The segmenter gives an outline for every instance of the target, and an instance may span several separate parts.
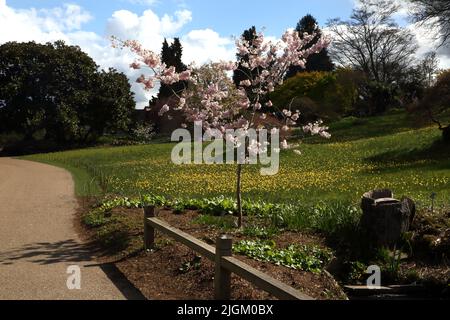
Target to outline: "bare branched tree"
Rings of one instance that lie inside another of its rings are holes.
[[[431,29],[439,28],[439,34],[441,37],[441,46],[446,44],[450,45],[450,0],[409,0],[413,5],[412,12],[412,16],[414,21],[428,25]]]
[[[437,56],[436,52],[430,52],[425,55],[425,56],[420,65],[421,70],[424,77],[425,82],[425,86],[429,88],[430,87],[434,84],[435,78],[439,70],[439,60]]]
[[[354,9],[349,21],[334,19],[327,23],[333,39],[331,50],[331,54],[338,64],[345,66],[349,66],[362,71],[371,79],[383,83],[391,83],[397,80],[398,75],[412,63],[413,56],[417,49],[417,44],[413,35],[396,24],[393,17],[400,7],[393,2],[385,0],[369,1],[363,1]]]

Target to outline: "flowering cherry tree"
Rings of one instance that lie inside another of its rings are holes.
[[[304,34],[301,38],[296,31],[287,30],[278,42],[266,41],[262,33],[255,34],[253,41],[248,41],[243,38],[237,39],[236,46],[240,55],[248,57],[248,62],[241,62],[241,66],[248,71],[238,70],[238,62],[226,62],[212,63],[207,66],[208,72],[200,72],[192,65],[185,71],[177,73],[174,67],[165,65],[158,54],[144,48],[136,41],[120,41],[114,37],[113,45],[122,48],[128,48],[138,56],[137,60],[131,64],[131,68],[138,69],[145,67],[151,69],[152,75],[148,76],[141,75],[137,80],[147,90],[153,89],[158,82],[170,85],[184,80],[188,85],[189,90],[184,90],[181,94],[173,92],[179,104],[173,108],[184,114],[187,122],[201,122],[205,131],[213,129],[220,131],[228,142],[239,143],[236,137],[225,133],[230,129],[245,131],[252,129],[258,130],[265,129],[273,134],[282,132],[282,136],[286,136],[293,126],[297,126],[301,115],[299,110],[291,110],[291,106],[275,106],[268,98],[269,93],[274,91],[277,86],[282,84],[287,71],[292,66],[305,67],[307,57],[318,52],[329,45],[329,41],[326,37],[322,37],[312,46],[307,45],[315,38],[317,34]],[[303,125],[303,132],[329,138],[328,127],[324,127],[322,121]],[[244,161],[238,161],[237,176],[237,200],[239,217],[237,226],[242,227],[241,182],[241,174]],[[248,153],[255,154],[267,153],[267,146],[255,141],[247,141],[246,146]],[[242,72],[245,76],[243,81],[236,87],[228,75],[232,71]],[[281,149],[289,149],[294,147],[284,139],[281,143]],[[163,115],[170,110],[170,105],[164,105],[159,114]],[[263,121],[269,116],[275,116],[278,120],[275,125],[273,121]]]

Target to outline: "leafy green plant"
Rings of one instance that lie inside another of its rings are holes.
[[[346,263],[349,270],[347,277],[347,280],[353,282],[357,282],[362,281],[362,280],[367,278],[367,273],[366,275],[367,268],[368,266],[364,263],[360,261],[351,261],[353,262],[348,262]]]
[[[211,226],[219,229],[225,231],[233,229],[235,226],[234,222],[231,216],[224,217],[220,217],[208,215],[201,215],[192,221],[194,222],[192,223],[202,225]]]
[[[402,250],[399,250],[394,247],[393,252],[385,248],[380,248],[378,252],[378,257],[382,263],[382,269],[385,275],[390,279],[395,280],[399,280],[401,271],[401,266]]]
[[[139,207],[148,206],[167,206],[169,203],[168,198],[167,200],[164,196],[160,196],[151,194],[149,194],[141,196],[140,202],[139,200],[134,200],[138,205]]]
[[[251,237],[255,237],[261,239],[269,239],[279,233],[279,229],[273,226],[268,227],[254,226],[248,226],[246,227],[245,227],[242,233],[246,236]]]
[[[244,211],[247,215],[267,220],[268,226],[264,227],[250,226],[243,230],[245,234],[252,237],[265,238],[271,238],[279,229],[287,229],[297,231],[309,230],[316,231],[342,238],[346,234],[354,234],[360,217],[360,210],[347,203],[341,202],[332,202],[328,203],[322,202],[312,206],[299,203],[283,204],[277,204],[260,201],[247,201],[243,205]],[[194,222],[206,225],[212,225],[221,229],[232,229],[233,222],[225,217],[235,214],[237,207],[234,198],[220,197],[196,199],[169,199],[163,196],[148,194],[138,198],[118,197],[106,200],[86,216],[84,220],[88,226],[100,226],[106,222],[104,214],[116,207],[131,208],[140,208],[147,206],[169,207],[177,213],[181,213],[187,210],[197,210],[203,215]]]
[[[221,197],[217,198],[209,199],[204,199],[204,201],[203,205],[201,209],[204,214],[219,215],[223,215],[232,214],[236,212],[237,210],[237,206],[236,202],[232,199],[230,198]]]
[[[105,217],[105,213],[102,211],[96,210],[94,210],[83,216],[83,223],[89,227],[91,228],[95,228],[100,227],[104,225],[108,222],[109,218]]]
[[[274,241],[248,241],[244,240],[237,243],[233,246],[233,251],[238,254],[244,255],[259,261],[270,262],[277,265],[281,265],[289,268],[311,272],[320,273],[323,268],[332,259],[332,253],[327,250],[315,246],[297,245],[292,245],[284,249],[277,249]]]
[[[121,207],[126,208],[138,208],[142,207],[142,202],[136,199],[132,199],[125,197],[118,197],[113,199],[107,200],[101,203],[96,207],[85,215],[83,217],[83,222],[88,226],[92,228],[100,227],[104,225],[113,220],[110,213],[112,209]]]
[[[149,143],[153,138],[156,134],[153,124],[138,124],[132,131],[132,136],[136,142],[144,144]]]
[[[279,228],[285,228],[296,231],[305,230],[309,230],[321,232],[328,235],[333,235],[336,237],[344,237],[348,234],[354,233],[357,227],[361,213],[359,209],[349,203],[341,202],[319,202],[318,204],[312,205],[296,204],[280,205],[276,206],[276,210],[271,211],[270,218],[273,225]]]
[[[202,258],[200,256],[196,256],[190,261],[184,262],[180,268],[179,267],[178,271],[183,274],[190,272],[192,270],[196,270],[200,269],[201,265]]]

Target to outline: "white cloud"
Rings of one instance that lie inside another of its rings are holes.
[[[434,25],[432,23],[428,25],[423,25],[419,23],[415,23],[407,26],[408,30],[414,35],[417,41],[419,47],[416,55],[418,59],[423,58],[425,54],[436,50],[439,61],[439,68],[446,69],[450,68],[450,46],[440,46],[441,43],[440,38],[439,29],[431,27]]]
[[[135,81],[141,73],[128,67],[134,59],[133,55],[129,52],[112,48],[109,38],[113,35],[123,40],[130,39],[138,40],[147,48],[159,52],[164,38],[173,39],[192,19],[192,13],[187,10],[180,10],[171,15],[164,14],[161,18],[151,10],[146,10],[140,15],[127,10],[122,10],[114,12],[106,23],[104,37],[96,33],[83,30],[83,24],[91,20],[92,16],[88,12],[78,5],[67,4],[51,9],[29,9],[23,10],[15,9],[7,5],[6,0],[0,0],[0,30],[14,30],[14,32],[0,32],[0,44],[10,41],[24,42],[33,41],[40,43],[59,40],[63,40],[69,44],[79,46],[97,62],[104,69],[112,67],[126,74],[129,78],[134,92],[138,109],[146,106],[153,93],[146,92]],[[187,64],[193,61],[199,64],[210,60],[215,61],[233,59],[235,50],[231,40],[220,36],[217,32],[209,29],[203,30],[194,30],[180,36],[184,50],[184,60]],[[155,1],[128,0],[137,1],[148,5],[156,3]]]
[[[419,49],[417,53],[418,58],[422,57],[427,53],[432,51],[436,51],[439,61],[439,68],[446,69],[450,68],[450,44],[441,46],[441,36],[439,28],[435,27],[437,25],[433,21],[429,21],[429,23],[425,24],[418,23],[410,24],[408,28],[415,36],[419,45]]]
[[[141,16],[127,10],[121,10],[113,13],[112,17],[108,19],[106,30],[107,36],[115,36],[121,39],[132,39],[137,40],[142,43],[145,47],[154,50],[160,50],[163,39],[175,35],[184,26],[192,20],[192,15],[190,11],[184,10],[175,12],[175,17],[167,15],[167,14],[160,18],[151,10],[145,10]]]
[[[395,3],[399,8],[397,12],[395,13],[394,17],[397,18],[405,18],[408,16],[410,9],[411,5],[405,0],[390,0],[390,2]],[[366,0],[352,0],[353,4],[356,8],[360,7],[364,4],[368,3],[368,1]]]
[[[92,19],[92,15],[80,6],[72,4],[66,4],[50,9],[16,9],[8,6],[6,0],[0,0],[0,30],[11,30],[11,32],[0,32],[0,44],[10,41],[16,41],[20,42],[31,41],[42,43],[59,40],[63,40],[72,45],[78,45],[88,54],[103,68],[113,67],[125,73],[129,78],[136,96],[137,105],[141,108],[147,104],[152,94],[144,91],[135,81],[140,72],[129,68],[129,64],[134,60],[132,53],[111,48],[109,37],[113,35],[121,39],[134,39],[140,41],[146,48],[159,52],[164,37],[170,41],[176,36],[180,37],[184,49],[183,60],[187,64],[193,61],[199,64],[210,61],[229,60],[234,60],[235,56],[234,44],[231,38],[222,37],[212,29],[191,30],[183,34],[179,34],[193,18],[190,10],[180,10],[171,15],[166,14],[160,17],[151,10],[146,10],[139,15],[127,10],[121,10],[114,12],[106,22],[104,36],[83,29],[83,25]],[[418,54],[421,55],[435,48],[435,44],[429,31],[419,26],[411,25],[407,27],[417,36],[420,47]],[[442,68],[450,68],[450,47],[443,47],[438,50]],[[146,5],[153,5],[158,1],[152,0],[125,0]],[[407,8],[403,7],[399,15],[404,15]]]
[[[151,10],[145,10],[141,16],[126,10],[116,11],[108,21],[106,29],[106,36],[115,36],[121,39],[130,39],[137,40],[145,47],[154,51],[159,52],[164,38],[167,38],[169,42],[179,33],[182,28],[192,20],[192,13],[187,10],[183,10],[175,12],[174,16],[165,15],[160,18]],[[209,29],[203,30],[194,30],[189,32],[185,35],[180,37],[183,47],[183,61],[187,64],[194,62],[200,64],[210,60],[215,61],[233,59],[235,51],[233,44],[230,39],[223,38],[216,32]],[[92,56],[103,66],[113,66],[119,70],[127,74],[132,81],[133,88],[138,102],[138,108],[144,107],[148,102],[153,93],[146,92],[137,84],[133,81],[140,75],[139,71],[132,70],[128,67],[133,60],[133,56],[125,51],[120,51],[116,50],[100,57],[98,52],[92,52]]]
[[[10,7],[6,4],[6,0],[0,0],[0,30],[4,30],[0,34],[0,43],[11,41],[31,41],[42,42],[51,41],[55,39],[67,39],[66,34],[72,32],[79,30],[83,24],[91,20],[92,16],[88,12],[76,5],[66,4],[61,7],[50,9],[37,9],[17,10]],[[8,29],[12,32],[3,32]]]
[[[412,8],[410,3],[405,0],[391,0],[399,6],[399,9],[394,16],[395,20],[401,22],[415,37],[419,47],[415,57],[420,60],[426,54],[432,51],[437,51],[437,54],[440,61],[439,68],[446,69],[450,68],[450,45],[439,47],[440,43],[439,38],[439,31],[437,28],[433,28],[433,23],[431,20],[426,26],[419,23],[411,23],[409,17]],[[352,0],[354,7],[359,7],[363,0]],[[324,28],[324,32],[328,33],[328,28]]]
[[[205,63],[211,61],[218,61],[222,60],[226,61],[235,59],[235,51],[232,40],[227,38],[223,38],[216,32],[210,29],[205,29],[203,30],[194,30],[190,32],[181,39],[184,50],[183,59],[186,64],[194,61],[198,64]]]

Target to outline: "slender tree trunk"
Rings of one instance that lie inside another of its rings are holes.
[[[243,216],[242,205],[241,186],[241,180],[242,168],[242,164],[238,164],[237,171],[237,186],[236,190],[237,192],[236,196],[237,195],[238,223],[238,228],[241,228],[243,224]]]

